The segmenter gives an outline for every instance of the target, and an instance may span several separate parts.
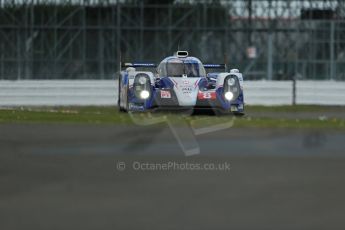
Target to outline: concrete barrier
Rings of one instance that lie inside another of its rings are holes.
[[[328,105],[345,105],[345,82],[327,81],[297,81],[296,98],[296,104],[307,104]]]
[[[71,106],[96,105],[105,106],[116,105],[117,99],[117,87],[118,85],[116,80],[24,80],[22,81],[0,81],[0,106]],[[345,105],[345,82],[325,81],[297,81],[296,95],[296,100],[297,104],[343,105]],[[245,102],[249,105],[288,105],[292,104],[292,99],[293,85],[291,81],[245,81],[244,87],[245,91]]]
[[[0,81],[0,106],[44,106],[85,105],[115,105],[117,100],[117,81],[111,80],[29,80],[27,81]]]
[[[292,81],[244,81],[244,91],[245,103],[249,105],[292,105]]]

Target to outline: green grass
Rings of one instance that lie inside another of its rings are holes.
[[[337,118],[313,119],[297,119],[290,115],[290,118],[268,117],[260,117],[250,116],[250,113],[261,112],[265,112],[270,113],[274,112],[283,113],[291,113],[316,112],[325,112],[330,110],[334,112],[344,113],[344,107],[301,106],[277,106],[273,107],[255,106],[247,106],[246,110],[249,115],[243,118],[234,118],[231,116],[187,116],[184,120],[180,117],[184,117],[178,114],[170,115],[170,119],[174,120],[176,124],[182,121],[186,121],[190,122],[195,126],[209,124],[222,124],[230,121],[234,119],[233,127],[274,128],[319,128],[338,129],[345,130],[345,120]],[[134,123],[128,114],[118,112],[116,107],[54,107],[28,108],[24,107],[22,108],[16,108],[0,109],[0,123],[55,123],[90,124],[119,124],[130,125]],[[153,116],[160,117],[167,114],[164,113],[155,113]],[[137,114],[139,120],[145,118],[145,114]]]
[[[310,105],[296,105],[292,106],[246,106],[246,109],[245,107],[247,113],[256,112],[271,112],[290,113],[295,112],[299,113],[304,112],[334,112],[345,113],[345,106],[330,106]]]
[[[53,107],[44,107],[42,108],[32,108],[10,109],[4,109],[0,110],[0,123],[91,123],[95,124],[102,123],[109,124],[114,123],[130,123],[131,121],[127,115],[123,113],[119,113],[116,108],[108,107],[61,107],[57,108]]]

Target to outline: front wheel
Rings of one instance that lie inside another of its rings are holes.
[[[245,116],[245,113],[243,112],[234,112],[233,114],[237,117],[241,117]]]
[[[118,106],[118,110],[119,112],[123,112],[127,111],[121,106],[121,76],[119,77],[118,92],[118,100],[117,104]]]

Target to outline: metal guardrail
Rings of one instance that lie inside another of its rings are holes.
[[[102,106],[115,106],[117,101],[117,87],[118,85],[116,80],[24,80],[22,81],[0,81],[0,106],[4,107],[9,106],[68,106],[72,105],[81,106],[87,105]],[[291,105],[293,102],[293,81],[245,81],[244,87],[245,91],[245,103],[249,105]],[[340,105],[345,105],[345,82],[327,81],[296,81],[296,104]]]

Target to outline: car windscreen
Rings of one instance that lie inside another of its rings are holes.
[[[198,63],[183,62],[179,63],[174,62],[172,63],[166,63],[166,75],[172,77],[182,77],[182,75],[187,75],[187,77],[204,77],[205,75],[205,71],[204,71],[202,66]]]

